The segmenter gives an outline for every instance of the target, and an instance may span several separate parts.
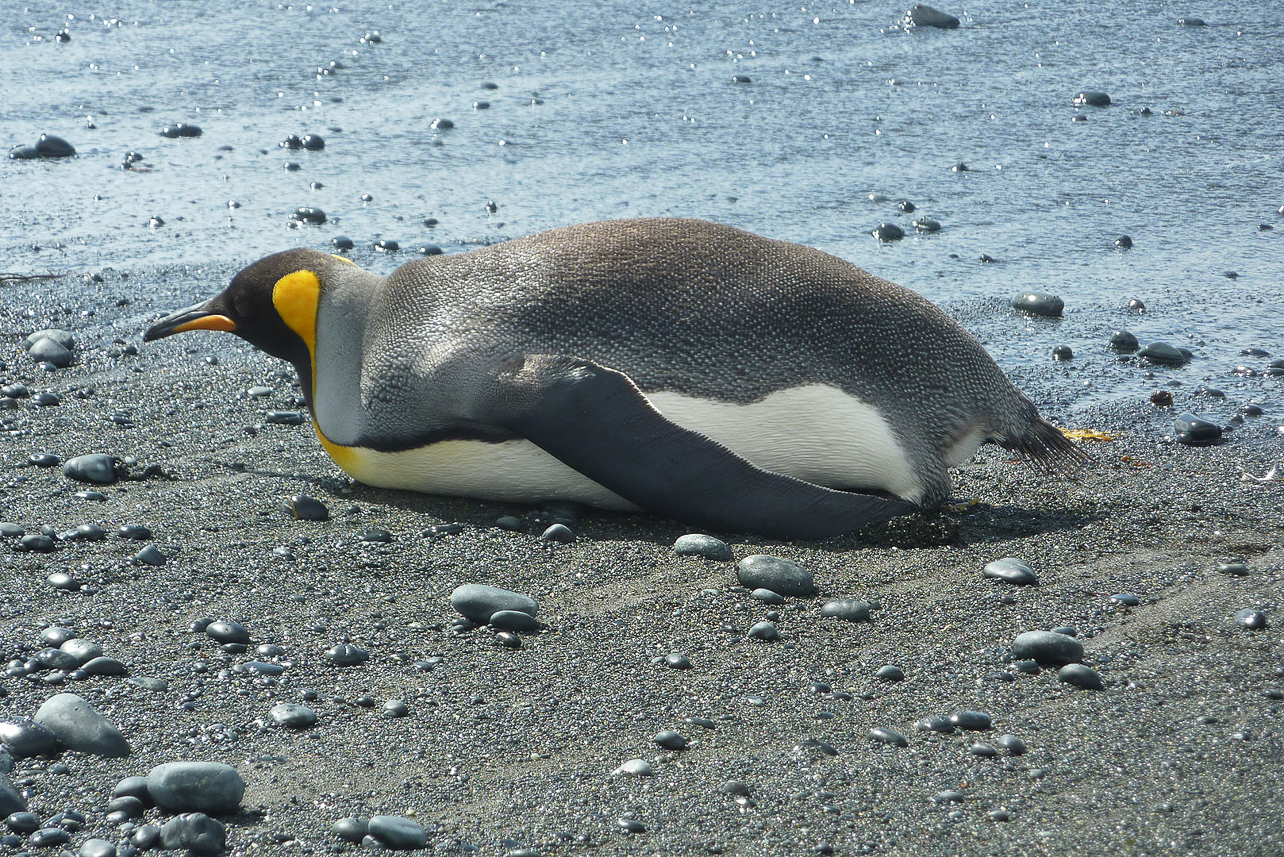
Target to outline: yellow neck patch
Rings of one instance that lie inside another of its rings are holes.
[[[314,402],[317,380],[316,351],[316,323],[320,297],[320,282],[317,273],[307,270],[299,270],[279,279],[274,286],[272,296],[273,304],[283,322],[303,340],[309,350],[312,372],[312,393]],[[314,417],[314,429],[326,452],[347,472],[355,465],[356,450],[332,443],[322,432]]]

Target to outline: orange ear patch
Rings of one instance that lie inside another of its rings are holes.
[[[315,356],[315,332],[320,293],[320,282],[317,274],[307,270],[300,270],[287,275],[278,280],[273,288],[272,298],[274,306],[284,323],[304,341],[311,353]]]

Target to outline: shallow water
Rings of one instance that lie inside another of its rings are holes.
[[[25,273],[239,264],[298,243],[325,248],[340,233],[357,241],[354,259],[387,272],[429,242],[449,252],[558,225],[601,218],[661,215],[699,216],[823,248],[931,297],[955,313],[1042,404],[1072,422],[1097,406],[1134,401],[1161,383],[1220,387],[1226,400],[1178,396],[1178,404],[1226,419],[1247,399],[1262,400],[1269,414],[1256,436],[1267,441],[1284,415],[1279,379],[1230,375],[1238,363],[1264,369],[1267,360],[1239,355],[1253,345],[1283,357],[1284,265],[1284,78],[1277,73],[1284,14],[1275,4],[1044,2],[986,4],[973,10],[941,4],[964,21],[957,31],[895,29],[906,4],[859,2],[811,5],[673,4],[376,3],[363,1],[334,6],[245,4],[234,15],[187,0],[162,4],[122,1],[106,20],[98,6],[9,9],[0,18],[0,144],[31,144],[44,131],[72,141],[79,156],[68,161],[0,161],[0,270]],[[1115,362],[1103,345],[1115,327],[1194,348],[1195,363],[1148,378],[1143,367]],[[1024,319],[1005,308],[1008,298],[1026,287],[1056,292],[1068,306],[1060,322]],[[9,310],[46,314],[38,288],[9,284],[0,299]],[[288,151],[277,146],[288,134],[324,136],[325,151]],[[327,224],[293,228],[288,215],[302,205],[326,210]],[[880,245],[868,233],[882,221],[897,222],[909,233],[901,242]],[[180,120],[203,127],[199,139],[162,139],[157,129]],[[1083,89],[1109,92],[1109,108],[1076,108],[1071,101]],[[909,224],[923,214],[941,221],[941,232],[920,237]],[[1067,365],[1050,363],[1052,345],[1069,344],[1078,356]],[[398,255],[370,250],[379,237],[401,242]],[[1149,312],[1130,316],[1119,308],[1136,296]],[[144,157],[131,171],[120,167],[131,149]],[[1136,245],[1124,253],[1112,244],[1125,233]],[[914,215],[896,210],[902,198],[918,206]],[[449,131],[431,127],[438,116],[456,123]],[[1180,26],[1195,15],[1208,26]]]

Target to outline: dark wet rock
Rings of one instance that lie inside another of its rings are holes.
[[[779,639],[780,635],[778,627],[773,622],[764,620],[757,623],[750,627],[747,633],[747,637],[767,641],[771,641]]]
[[[82,668],[88,676],[120,676],[129,675],[128,667],[122,662],[114,658],[104,656],[94,658],[84,664]]]
[[[1065,362],[1073,359],[1073,351],[1069,346],[1061,345],[1053,347],[1052,354],[1053,359],[1060,362]]]
[[[672,669],[685,670],[692,668],[692,663],[687,655],[680,653],[670,653],[664,657],[663,661],[666,666]]]
[[[732,549],[723,541],[708,535],[696,533],[691,533],[678,537],[673,546],[673,552],[681,556],[695,556],[717,561],[729,561],[733,559]]]
[[[1176,440],[1183,444],[1193,446],[1204,446],[1214,444],[1221,438],[1222,429],[1219,425],[1189,413],[1181,413],[1175,423]]]
[[[71,670],[79,666],[79,662],[73,655],[56,648],[45,648],[35,654],[32,659],[43,669],[56,670]]]
[[[339,235],[331,239],[331,244],[334,249],[342,251],[351,250],[355,248],[355,243],[349,236]]]
[[[774,606],[778,606],[786,603],[786,599],[778,593],[766,588],[758,588],[753,590],[750,594],[754,599],[762,603]]]
[[[1023,586],[1038,585],[1038,578],[1031,566],[1022,560],[1012,557],[1007,557],[987,563],[982,572],[985,577],[996,579],[1014,585]]]
[[[1062,667],[1058,672],[1059,681],[1084,689],[1097,690],[1104,689],[1104,681],[1096,670],[1079,663],[1070,663]]]
[[[57,547],[55,540],[51,537],[43,533],[33,533],[22,536],[15,547],[21,551],[45,553],[54,551]]]
[[[952,713],[949,717],[951,723],[958,728],[971,731],[985,731],[991,729],[991,717],[986,713],[973,710],[960,710]]]
[[[911,222],[914,227],[919,233],[929,234],[937,232],[941,230],[942,226],[940,222],[932,217],[922,216]]]
[[[1079,662],[1083,655],[1083,645],[1076,638],[1063,634],[1037,630],[1024,632],[1016,637],[1012,645],[1012,654],[1015,659],[1030,659],[1042,664],[1058,665]]]
[[[1238,561],[1233,562],[1219,563],[1217,567],[1218,573],[1233,576],[1246,576],[1250,574],[1250,569],[1246,563]]]
[[[1132,353],[1137,351],[1139,347],[1139,342],[1136,336],[1130,332],[1125,330],[1116,330],[1112,335],[1109,341],[1109,348],[1120,353]]]
[[[68,141],[58,136],[49,134],[42,134],[34,146],[36,156],[42,159],[50,159],[72,157],[76,155],[76,150]]]
[[[100,541],[106,538],[107,532],[103,527],[95,523],[87,522],[76,527],[70,537],[76,540],[85,541]]]
[[[71,833],[67,830],[60,827],[44,827],[31,834],[27,840],[30,845],[37,848],[47,848],[67,844],[71,839]]]
[[[1058,296],[1042,292],[1028,291],[1018,294],[1012,298],[1011,305],[1016,310],[1032,315],[1044,317],[1061,317],[1064,309],[1064,301]]]
[[[914,203],[908,200],[901,200],[896,205],[897,209],[904,213],[911,213],[915,211],[916,207]]]
[[[315,725],[317,721],[316,711],[302,704],[282,702],[273,706],[269,712],[270,719],[278,725],[293,729],[304,729]]]
[[[739,74],[732,77],[733,83],[742,84],[752,84],[751,76]]]
[[[26,534],[25,528],[20,525],[10,522],[0,522],[0,537],[9,538],[20,538]]]
[[[302,425],[306,420],[304,413],[299,411],[268,410],[265,415],[264,420],[267,424],[286,425]]]
[[[1138,351],[1138,356],[1151,364],[1176,366],[1183,365],[1189,361],[1188,356],[1181,350],[1161,341],[1149,343]]]
[[[161,827],[160,840],[161,849],[170,850],[188,849],[189,853],[195,857],[205,857],[205,855],[221,855],[226,849],[226,829],[222,822],[212,818],[202,812],[189,812],[170,819]]]
[[[737,577],[741,585],[748,589],[766,588],[785,596],[794,597],[810,597],[816,593],[815,583],[811,572],[794,562],[774,556],[757,554],[746,557],[737,564]]]
[[[14,832],[22,834],[29,834],[43,826],[40,817],[35,814],[25,810],[15,811],[5,817],[4,822]]]
[[[170,762],[152,768],[146,778],[148,794],[155,806],[170,812],[199,812],[214,815],[229,814],[237,809],[244,794],[245,784],[240,774],[230,765],[211,762]]]
[[[871,235],[881,242],[890,242],[900,240],[904,238],[904,230],[899,226],[893,223],[883,222],[871,231]]]
[[[440,246],[433,244],[425,244],[416,246],[416,252],[423,256],[433,256],[442,255],[444,252]]]
[[[1178,19],[1178,25],[1186,27],[1202,27],[1206,25],[1204,19],[1197,17],[1184,17]]]
[[[1110,597],[1110,601],[1126,606],[1137,606],[1141,603],[1141,599],[1134,594],[1128,593],[1117,593]]]
[[[489,624],[492,615],[496,612],[507,610],[521,611],[533,616],[537,615],[538,605],[534,599],[526,595],[491,586],[478,584],[465,584],[455,588],[450,597],[451,607],[458,613],[479,625]]]
[[[368,822],[368,835],[374,838],[391,850],[408,850],[424,848],[428,840],[428,835],[421,825],[412,819],[400,816],[374,816]]]
[[[369,653],[362,648],[349,644],[339,644],[325,651],[324,656],[330,664],[341,667],[354,666],[361,664],[369,659]]]
[[[160,136],[172,139],[181,138],[193,138],[201,136],[203,132],[199,126],[184,122],[177,122],[162,127],[158,132]]]
[[[209,637],[221,643],[249,643],[251,639],[249,631],[243,626],[233,621],[222,620],[209,623],[203,630]]]
[[[954,722],[947,715],[930,715],[916,722],[915,726],[918,731],[933,732],[944,734],[952,734],[957,728]]]
[[[664,749],[675,751],[684,750],[687,746],[688,742],[686,738],[676,731],[672,730],[663,730],[655,735],[653,739],[656,745]]]
[[[868,602],[851,598],[842,598],[828,601],[821,607],[820,612],[821,616],[851,622],[868,621],[872,605]]]
[[[290,214],[290,219],[296,222],[317,225],[325,224],[327,220],[327,214],[320,208],[308,206],[298,208]]]
[[[1171,407],[1173,404],[1173,396],[1171,392],[1167,390],[1158,390],[1150,396],[1150,402],[1157,407]]]
[[[559,523],[554,523],[545,529],[541,536],[541,540],[548,542],[567,544],[575,541],[575,534],[570,528],[563,524]]]
[[[522,640],[517,634],[507,631],[500,631],[495,636],[495,642],[502,646],[512,649],[520,649],[522,646]]]
[[[129,743],[121,732],[83,698],[71,693],[60,693],[48,700],[39,708],[33,720],[44,727],[69,749],[105,757],[114,758],[128,756],[131,751]]]
[[[915,4],[907,11],[900,22],[901,26],[907,29],[915,27],[928,27],[940,29],[957,29],[960,25],[960,20],[953,15],[938,10],[925,4]]]
[[[400,246],[398,241],[391,239],[379,239],[374,242],[373,247],[376,251],[385,252],[396,252],[400,250]]]
[[[153,533],[150,528],[143,525],[133,524],[126,524],[118,528],[117,535],[119,538],[136,541],[142,541],[152,538]]]
[[[455,123],[449,119],[440,117],[435,119],[430,123],[430,127],[434,130],[444,131],[453,129],[455,127]]]
[[[102,453],[78,455],[70,459],[63,465],[63,474],[68,478],[85,483],[104,485],[113,484],[128,473],[128,469],[118,457]]]
[[[22,759],[33,756],[47,756],[57,754],[62,748],[56,736],[44,726],[32,720],[22,718],[13,720],[0,722],[0,744],[4,745],[14,759]]]
[[[298,520],[325,521],[329,519],[329,511],[325,504],[318,500],[307,495],[295,495],[289,498],[289,509]]]
[[[358,844],[369,833],[369,825],[368,820],[353,816],[335,821],[331,827],[331,832],[345,841]]]
[[[91,838],[84,841],[77,852],[77,857],[117,857],[117,848],[115,844],[109,840],[98,838]]]
[[[531,633],[539,630],[539,621],[529,613],[519,610],[499,610],[490,615],[489,624],[498,630],[526,633]]]
[[[1269,627],[1269,621],[1267,615],[1263,612],[1254,608],[1245,608],[1236,612],[1234,616],[1235,623],[1241,627],[1250,630],[1262,630]]]
[[[46,362],[57,368],[66,368],[74,363],[74,356],[72,352],[59,343],[49,338],[45,338],[36,342],[28,349],[28,353],[32,360],[38,363]]]
[[[9,779],[6,773],[0,771],[0,815],[8,820],[10,828],[16,830],[12,822],[13,814],[20,813],[26,813],[28,806],[26,800]],[[40,820],[33,815],[32,817],[38,826]]]
[[[978,742],[969,746],[969,754],[984,758],[992,758],[997,756],[998,752],[992,745],[982,742]]]
[[[163,566],[167,561],[167,557],[159,548],[154,545],[148,545],[133,556],[130,560],[136,565],[147,565],[155,567]]]
[[[999,747],[1008,751],[1010,755],[1014,756],[1023,754],[1028,750],[1025,744],[1019,737],[1009,734],[999,735],[995,742]]]
[[[76,638],[76,632],[71,628],[58,625],[52,625],[42,630],[40,634],[40,640],[49,646],[60,647],[65,643]]]
[[[869,739],[881,743],[897,747],[908,747],[908,742],[905,736],[899,732],[883,727],[876,727],[869,730],[868,735]]]
[[[958,173],[971,172],[970,168],[963,162],[959,162],[952,166],[950,171]]]
[[[1107,93],[1099,91],[1083,91],[1074,97],[1074,105],[1079,106],[1108,107],[1112,103],[1110,97]]]
[[[7,158],[14,160],[38,160],[40,156],[34,146],[24,145],[13,146],[8,153]]]
[[[889,682],[896,682],[903,681],[906,677],[904,671],[900,668],[894,665],[885,665],[878,670],[875,675],[878,679]]]
[[[43,390],[36,393],[32,396],[32,402],[39,407],[53,407],[61,404],[61,399],[56,393],[47,390]]]
[[[63,642],[60,646],[61,651],[75,658],[77,664],[82,666],[92,660],[103,655],[103,647],[94,641],[77,638],[73,638]]]
[[[1134,312],[1138,314],[1144,314],[1146,311],[1146,304],[1140,299],[1136,298],[1132,298],[1127,305],[1128,312]]]
[[[1133,241],[1128,235],[1123,235],[1114,240],[1114,246],[1121,250],[1127,250],[1133,248]]]

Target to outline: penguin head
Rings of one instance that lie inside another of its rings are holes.
[[[213,330],[233,333],[272,356],[290,361],[299,372],[305,394],[311,391],[316,317],[322,284],[328,272],[338,265],[351,265],[350,261],[311,249],[295,249],[266,257],[239,272],[225,291],[209,300],[171,313],[148,328],[143,338],[150,341],[191,330]]]

